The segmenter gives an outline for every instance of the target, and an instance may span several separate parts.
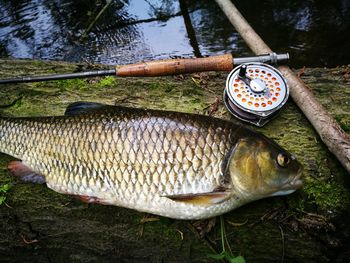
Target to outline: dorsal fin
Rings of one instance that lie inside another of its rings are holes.
[[[67,107],[65,112],[64,115],[67,116],[74,116],[82,114],[86,114],[90,112],[105,108],[106,107],[111,107],[108,105],[98,103],[90,102],[74,102]]]

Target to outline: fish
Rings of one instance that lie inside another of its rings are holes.
[[[17,159],[9,163],[8,168],[13,175],[24,182],[46,184],[48,188],[60,193],[74,196],[85,202],[123,207],[175,219],[192,220],[209,218],[223,214],[255,200],[273,196],[290,194],[302,186],[302,166],[293,155],[265,136],[242,125],[226,120],[202,115],[159,110],[132,108],[88,102],[76,102],[69,105],[63,116],[38,117],[0,118],[0,152],[13,156]]]

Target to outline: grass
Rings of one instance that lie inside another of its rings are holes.
[[[116,77],[112,76],[107,76],[109,77],[105,77],[101,79],[97,85],[98,88],[101,88],[113,86],[117,84],[117,80]]]
[[[10,184],[4,184],[0,186],[0,206],[5,203],[7,197],[6,196],[11,187]]]
[[[218,260],[225,260],[230,263],[244,263],[246,262],[243,256],[234,256],[230,250],[226,250],[226,246],[228,246],[229,249],[228,243],[224,241],[227,240],[225,230],[224,220],[223,216],[220,216],[220,231],[221,239],[222,249],[221,253],[217,254],[209,254],[208,256],[213,259]]]

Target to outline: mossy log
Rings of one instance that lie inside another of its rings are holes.
[[[7,197],[0,207],[0,262],[213,262],[207,254],[221,251],[219,219],[213,227],[213,220],[195,221],[183,221],[161,218],[118,207],[82,203],[66,195],[56,193],[42,185],[24,184],[13,179],[7,170],[7,164],[13,157],[0,154],[0,188],[7,183],[11,190],[0,192],[0,197]],[[295,154],[304,166],[304,188],[290,196],[270,198],[252,203],[224,215],[227,244],[235,255],[243,255],[248,262],[345,262],[350,256],[350,225],[349,176],[322,142],[306,119],[290,99],[279,116],[263,128],[259,130]],[[210,113],[217,117],[235,120],[229,115],[220,101],[225,83],[225,73],[212,73],[156,78],[103,78],[70,80],[14,85],[4,85],[0,87],[1,116],[33,116],[62,115],[67,104],[77,101],[91,101],[114,104],[206,114]],[[320,101],[346,131],[350,134],[350,94],[349,67],[341,67],[333,69],[304,69],[302,78]],[[92,65],[20,60],[0,60],[0,78],[22,75],[69,72],[91,69]]]

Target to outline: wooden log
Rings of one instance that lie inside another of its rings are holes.
[[[290,94],[298,106],[306,116],[330,151],[334,154],[350,174],[350,138],[341,128],[328,112],[324,108],[317,100],[302,80],[296,76],[290,68],[286,66],[281,66],[280,69],[287,81],[291,91]],[[215,0],[218,4],[234,27],[240,34],[247,44],[255,54],[259,55],[260,54],[271,53],[272,51],[248,23],[230,0]]]

